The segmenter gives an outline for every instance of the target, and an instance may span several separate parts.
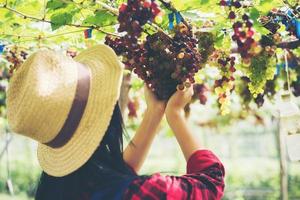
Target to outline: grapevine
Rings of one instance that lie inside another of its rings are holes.
[[[259,107],[263,105],[265,100],[270,100],[276,92],[275,87],[277,78],[286,82],[286,74],[278,73],[284,71],[285,63],[282,54],[288,51],[288,64],[291,90],[296,96],[300,96],[299,47],[300,43],[300,28],[294,23],[299,22],[300,4],[291,4],[286,1],[274,4],[280,7],[271,9],[259,1],[231,0],[221,0],[217,2],[221,8],[205,11],[206,5],[200,4],[200,9],[196,4],[194,8],[175,2],[163,0],[129,0],[125,1],[97,1],[87,2],[67,1],[69,5],[75,4],[83,13],[73,13],[68,20],[58,20],[55,15],[64,16],[55,10],[72,10],[55,4],[46,5],[45,13],[47,17],[37,16],[33,17],[22,11],[21,7],[13,7],[9,4],[0,5],[7,12],[20,17],[24,17],[24,23],[32,20],[50,24],[52,28],[58,26],[54,29],[72,26],[75,31],[68,32],[60,31],[51,33],[47,31],[32,35],[18,32],[14,33],[4,29],[1,33],[0,55],[3,51],[4,63],[10,68],[3,68],[1,80],[7,79],[22,64],[27,57],[27,52],[20,48],[14,47],[12,43],[18,41],[18,44],[37,41],[41,44],[51,38],[71,33],[75,34],[83,31],[89,39],[84,41],[86,47],[96,43],[103,35],[96,32],[106,33],[105,43],[112,47],[130,72],[136,74],[142,82],[151,89],[160,100],[167,100],[178,88],[182,89],[187,82],[194,83],[194,91],[193,102],[198,101],[202,104],[210,101],[208,91],[216,94],[219,108],[223,114],[228,113],[231,100],[231,95],[234,90],[240,95],[245,104],[255,103]],[[63,49],[69,57],[76,57],[78,49],[74,44],[73,48]],[[133,99],[128,104],[130,117],[136,116],[136,106]],[[0,86],[0,91],[6,91],[5,80]],[[268,34],[264,33],[263,27],[269,30]],[[227,13],[225,17],[221,16],[223,11]],[[215,78],[219,71],[220,77]],[[180,11],[176,9],[174,5],[178,6]],[[296,59],[297,65],[292,65]],[[274,75],[277,66],[277,76]],[[287,82],[280,85],[286,86]],[[240,84],[247,86],[242,88]],[[203,10],[205,15],[201,16]],[[2,47],[6,48],[4,53]],[[164,16],[165,12],[169,16]],[[90,34],[86,34],[88,29]],[[208,66],[203,70],[203,66]],[[257,22],[261,23],[261,27]],[[104,32],[108,30],[112,32]]]
[[[266,82],[274,78],[276,62],[274,55],[277,48],[274,44],[274,38],[270,39],[266,36],[264,36],[259,40],[255,39],[256,32],[253,26],[253,22],[248,14],[242,11],[237,14],[232,7],[236,9],[242,7],[240,1],[234,1],[229,4],[231,5],[225,4],[222,0],[219,5],[225,6],[229,6],[230,10],[228,18],[234,21],[233,26],[232,25],[233,30],[232,41],[236,42],[237,48],[237,52],[240,54],[244,68],[242,69],[245,74],[249,79],[250,81],[248,84],[249,90],[255,99],[257,99],[257,103],[263,102],[263,97],[264,89]]]

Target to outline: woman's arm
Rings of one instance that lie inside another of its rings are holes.
[[[178,90],[170,99],[167,104],[166,111],[166,117],[169,124],[174,133],[177,140],[185,157],[187,161],[193,153],[197,150],[201,149],[202,148],[200,142],[194,136],[189,128],[187,124],[186,119],[184,116],[184,107],[185,107],[187,103],[189,103],[193,95],[193,87],[189,86],[185,91]]]
[[[205,200],[219,200],[222,198],[224,191],[224,179],[225,171],[222,163],[210,150],[201,150],[201,146],[198,140],[194,138],[192,132],[188,127],[185,119],[183,109],[185,106],[191,99],[193,92],[192,88],[190,88],[185,91],[178,91],[169,99],[166,109],[166,115],[168,122],[172,129],[179,143],[187,162],[187,174],[182,176],[164,176],[158,173],[151,176],[143,176],[139,177],[132,182],[124,194],[124,199],[171,199],[194,200],[200,199]]]
[[[145,87],[145,95],[147,106],[147,108],[144,114],[143,120],[142,120],[141,124],[137,130],[135,135],[131,141],[131,144],[128,145],[124,151],[123,156],[125,161],[129,165],[137,172],[139,171],[141,167],[144,162],[157,131],[158,131],[159,125],[163,117],[165,109],[165,103],[157,100],[153,93],[151,92]]]
[[[130,184],[126,192],[124,193],[125,199],[171,199],[194,200],[200,199],[205,200],[219,200],[222,198],[224,191],[224,179],[225,171],[222,163],[210,150],[201,150],[201,146],[199,142],[193,135],[187,124],[183,110],[186,104],[190,101],[193,94],[193,90],[190,86],[186,91],[177,91],[170,99],[167,104],[166,111],[166,116],[169,124],[173,131],[187,161],[187,174],[182,176],[164,176],[158,173],[151,176],[143,176],[136,179]]]

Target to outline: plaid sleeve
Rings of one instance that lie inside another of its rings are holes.
[[[198,150],[189,158],[187,165],[187,174],[182,176],[164,176],[158,173],[151,176],[140,176],[131,183],[124,195],[124,199],[137,200],[160,200],[164,199],[173,200],[218,200],[223,196],[224,186],[224,176],[225,174],[223,165],[215,155],[211,151],[205,150]]]

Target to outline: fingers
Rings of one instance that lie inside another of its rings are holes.
[[[177,91],[182,92],[186,92],[190,93],[192,90],[192,96],[193,94],[193,88],[191,83],[189,82],[184,82],[183,84],[179,84],[177,87]]]
[[[177,85],[177,91],[185,92],[183,91],[185,91],[185,87],[184,84],[181,84]]]
[[[175,92],[179,94],[178,95],[189,101],[192,97],[194,93],[194,91],[191,83],[187,82],[184,83],[177,86],[177,92]]]
[[[184,91],[192,86],[193,85],[189,82],[185,82],[185,83],[177,85],[177,90],[180,91]]]
[[[186,88],[189,88],[193,85],[189,82],[185,82],[184,85]]]
[[[194,88],[191,86],[193,85],[191,85],[188,90],[189,90],[191,98],[194,94]]]

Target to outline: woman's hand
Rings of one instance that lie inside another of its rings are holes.
[[[154,93],[146,86],[144,86],[145,99],[146,101],[147,106],[147,110],[154,111],[161,114],[164,114],[166,106],[166,102],[164,101],[158,100]]]
[[[193,153],[197,150],[202,148],[202,147],[199,140],[193,134],[191,130],[188,126],[186,119],[184,115],[184,107],[190,102],[193,95],[193,89],[192,85],[188,84],[187,83],[185,90],[177,90],[169,100],[167,104],[166,111],[166,116],[168,123],[170,126],[179,144],[186,159],[187,161]]]
[[[192,85],[188,84],[186,84],[186,86],[184,90],[181,90],[177,89],[177,90],[171,97],[167,103],[166,110],[166,115],[167,119],[171,119],[169,118],[173,116],[171,115],[177,115],[183,113],[184,109],[185,106],[190,102],[194,92],[193,89]]]

